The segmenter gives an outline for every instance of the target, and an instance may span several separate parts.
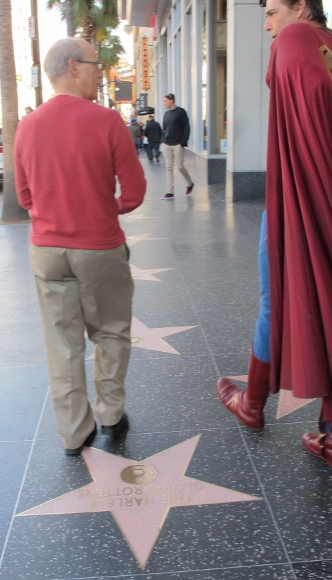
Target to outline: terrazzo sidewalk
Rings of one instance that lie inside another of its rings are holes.
[[[113,442],[99,431],[92,448],[84,449],[81,456],[66,457],[54,423],[51,405],[43,334],[34,281],[28,265],[29,224],[0,226],[0,314],[1,334],[0,365],[0,467],[2,491],[0,509],[0,580],[107,580],[111,579],[150,580],[245,580],[332,579],[332,470],[323,462],[307,454],[300,444],[304,431],[316,431],[320,402],[316,400],[298,401],[284,393],[269,398],[266,408],[266,427],[260,434],[249,431],[221,406],[214,387],[220,375],[232,376],[245,388],[248,358],[259,302],[257,258],[262,202],[227,204],[222,186],[206,186],[196,181],[192,196],[184,196],[186,185],[181,175],[176,173],[174,201],[161,201],[165,191],[165,163],[150,164],[144,154],[139,155],[149,183],[144,205],[121,219],[131,253],[131,269],[135,284],[132,332],[132,353],[126,381],[130,429],[126,437]],[[87,341],[86,364],[90,397],[93,401],[93,345]]]

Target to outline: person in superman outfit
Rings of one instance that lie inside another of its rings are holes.
[[[301,398],[322,398],[322,408],[319,420],[319,434],[305,433],[301,440],[307,451],[323,459],[332,467],[332,33],[327,28],[321,0],[267,0],[265,29],[274,38],[266,80],[270,90],[267,163],[266,208],[263,213],[259,253],[259,267],[261,294],[260,308],[250,357],[247,390],[242,392],[226,376],[218,380],[217,391],[221,402],[249,428],[260,430],[264,427],[264,407],[269,393],[276,393],[281,389],[292,390],[294,396]]]

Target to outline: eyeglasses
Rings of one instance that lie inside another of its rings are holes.
[[[97,61],[90,61],[78,59],[76,59],[77,62],[82,63],[86,63],[91,64],[97,67],[99,71],[101,71],[103,67],[103,64],[101,62]]]

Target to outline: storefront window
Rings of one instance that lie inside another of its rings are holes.
[[[216,55],[217,59],[216,64],[216,88],[217,92],[216,99],[216,151],[223,153],[227,153],[227,104],[226,100],[227,88],[227,0],[217,0],[216,5]]]
[[[217,0],[216,5],[216,16],[217,20],[225,21],[227,18],[227,0]]]

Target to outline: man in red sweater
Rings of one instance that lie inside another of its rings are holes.
[[[55,42],[46,56],[44,67],[54,89],[55,97],[19,122],[15,143],[15,171],[18,200],[22,207],[30,210],[32,222],[30,260],[37,286],[46,342],[53,406],[58,430],[62,437],[67,455],[78,455],[85,445],[91,445],[97,431],[87,392],[84,358],[85,354],[85,330],[95,345],[94,376],[96,392],[94,411],[105,433],[115,437],[128,429],[128,417],[124,411],[125,393],[124,382],[130,354],[130,331],[133,284],[128,263],[129,253],[117,216],[134,210],[142,203],[147,185],[128,130],[117,112],[94,104],[102,74],[93,46],[81,39],[68,38]],[[115,199],[116,175],[121,187],[121,196]]]

